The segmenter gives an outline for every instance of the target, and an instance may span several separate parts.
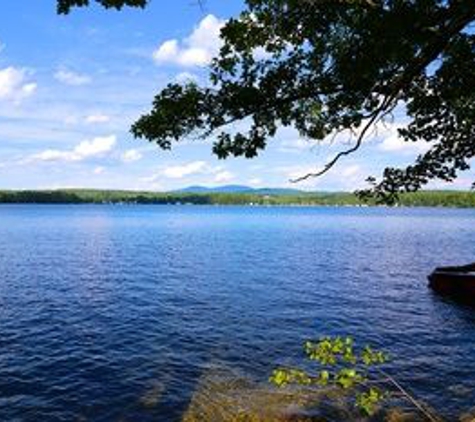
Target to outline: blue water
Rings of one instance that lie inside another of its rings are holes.
[[[176,421],[186,409],[200,376],[211,363],[235,368],[256,379],[265,380],[276,363],[299,362],[302,341],[323,335],[350,334],[362,342],[370,342],[389,351],[394,358],[388,370],[416,395],[451,418],[472,406],[475,400],[475,310],[441,300],[426,288],[426,276],[434,266],[471,262],[475,256],[475,210],[425,209],[204,207],[168,206],[26,206],[0,206],[0,421]],[[153,406],[143,404],[143,397],[158,388],[162,394]]]

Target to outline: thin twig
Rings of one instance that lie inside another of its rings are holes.
[[[353,153],[359,149],[361,145],[366,133],[373,124],[377,121],[380,116],[380,112],[387,107],[386,101],[384,101],[381,107],[377,110],[366,124],[358,137],[356,142],[354,146],[346,150],[340,152],[330,161],[326,164],[322,170],[315,172],[306,174],[300,177],[289,180],[293,183],[297,183],[313,177],[318,177],[324,174],[330,170],[341,158],[345,156]]]
[[[396,381],[393,377],[384,371],[379,368],[376,369],[387,378],[388,382],[389,381],[400,391],[403,396],[407,399],[419,410],[432,422],[440,422],[440,419],[433,415],[426,409],[409,393],[402,387],[400,383]]]

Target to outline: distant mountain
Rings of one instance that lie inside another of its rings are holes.
[[[249,193],[261,195],[284,195],[301,194],[306,192],[301,191],[297,189],[283,188],[253,188],[248,186],[242,185],[225,185],[223,186],[214,187],[198,186],[190,186],[179,190],[173,191],[180,193],[194,193],[198,194],[213,193]]]

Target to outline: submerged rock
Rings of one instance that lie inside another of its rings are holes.
[[[183,418],[183,422],[229,422],[233,421],[258,422],[299,422],[337,420],[348,420],[351,415],[343,402],[332,407],[333,419],[317,414],[315,404],[336,401],[341,394],[330,390],[325,392],[309,389],[298,388],[294,389],[278,389],[267,385],[261,385],[253,382],[228,370],[215,368],[208,371],[201,377],[188,409]]]
[[[165,390],[164,384],[157,382],[150,388],[141,396],[139,401],[143,406],[147,408],[151,408],[156,407],[159,403]]]
[[[258,384],[229,370],[215,368],[208,371],[201,377],[188,409],[183,418],[183,422],[292,422],[361,421],[365,420],[353,407],[339,388],[321,389],[300,387],[279,389],[268,384]]]
[[[396,408],[394,409],[389,409],[386,413],[384,417],[384,422],[423,422],[428,419],[412,411],[403,410]]]
[[[371,417],[364,417],[354,406],[351,392],[340,388],[327,388],[295,387],[277,388],[265,383],[257,383],[229,369],[214,367],[205,372],[198,383],[187,410],[183,417],[182,422],[337,422],[341,421],[370,422],[416,422],[428,420],[415,411],[394,407],[381,410]],[[472,419],[464,419],[463,422],[475,421]]]
[[[462,415],[459,420],[461,421],[459,422],[475,422],[475,408],[472,408],[472,409]]]

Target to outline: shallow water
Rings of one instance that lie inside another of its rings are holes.
[[[305,339],[334,334],[350,334],[362,342],[370,342],[389,351],[394,359],[387,370],[416,395],[451,418],[475,404],[475,310],[444,301],[427,290],[426,275],[436,266],[472,262],[475,255],[475,211],[446,209],[284,208],[151,206],[0,206],[0,421],[119,421],[176,421],[185,412],[198,381],[209,365],[221,365],[235,368],[257,379],[266,379],[276,364],[301,362],[301,345]]]

